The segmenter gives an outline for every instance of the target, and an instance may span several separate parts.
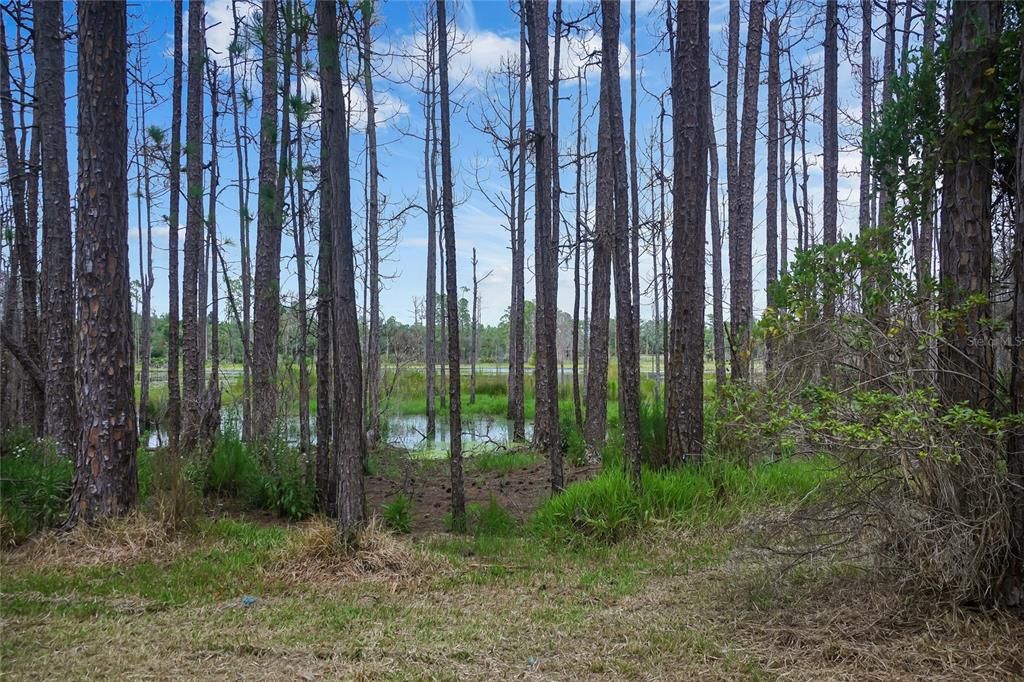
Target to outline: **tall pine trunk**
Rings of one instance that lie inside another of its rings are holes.
[[[457,264],[455,235],[453,179],[451,149],[451,134],[449,94],[447,9],[445,0],[437,0],[438,65],[439,81],[441,171],[441,203],[445,246],[446,274],[446,311],[448,323],[449,403],[451,514],[453,528],[457,530],[466,529],[466,508],[463,476],[461,420],[459,314],[458,305]]]
[[[249,200],[250,180],[248,160],[248,144],[243,144],[241,119],[244,115],[239,104],[237,65],[238,50],[229,50],[230,95],[232,102],[234,141],[236,158],[238,202],[240,229],[239,241],[242,297],[241,332],[243,352],[242,385],[242,438],[247,441],[251,438],[252,404],[251,380],[252,360],[251,335],[251,274],[250,229],[252,216],[249,211]],[[231,0],[234,40],[239,40],[240,24],[237,12],[237,0]]]
[[[765,210],[766,218],[766,300],[769,307],[774,304],[773,287],[778,278],[778,218],[777,205],[779,184],[777,160],[780,141],[777,99],[780,97],[781,85],[779,78],[779,35],[780,19],[776,17],[770,21],[768,40],[768,85],[767,176]],[[773,339],[769,336],[765,339],[766,351],[765,365],[768,375],[774,370],[775,352]]]
[[[520,20],[520,49],[519,112],[518,179],[515,235],[513,239],[512,260],[512,298],[510,326],[511,335],[509,354],[510,363],[509,380],[509,418],[513,423],[513,441],[525,441],[525,243],[526,197],[527,131],[527,104],[526,87],[528,72],[526,30],[526,0],[520,0],[519,6]]]
[[[278,335],[280,319],[280,261],[281,227],[278,221],[280,197],[276,172],[276,144],[279,135],[278,120],[277,74],[278,70],[277,45],[278,14],[276,0],[263,0],[263,43],[260,133],[259,185],[256,258],[253,354],[253,417],[252,436],[258,440],[265,440],[272,435],[277,414],[277,385]]]
[[[942,164],[943,170],[940,240],[940,300],[943,310],[956,312],[942,326],[943,342],[939,346],[940,390],[949,405],[967,401],[972,407],[991,408],[994,397],[994,365],[990,326],[985,322],[991,317],[992,235],[991,185],[993,174],[993,141],[990,123],[996,121],[994,109],[986,105],[996,98],[996,81],[984,73],[987,68],[998,68],[998,35],[1001,24],[1001,2],[973,2],[959,0],[953,6],[950,52],[945,84],[947,117],[954,124],[945,135]],[[985,303],[970,303],[974,297]]]
[[[204,388],[200,325],[200,270],[204,268],[204,247],[206,240],[202,203],[204,186],[203,171],[203,151],[204,137],[203,72],[206,56],[203,22],[204,7],[200,3],[190,2],[188,16],[188,54],[186,121],[186,228],[184,250],[182,306],[183,402],[184,408],[181,441],[182,448],[186,453],[199,443]]]
[[[710,102],[708,16],[708,6],[703,3],[686,10],[681,2],[677,15],[677,40],[672,71],[673,131],[673,196],[677,199],[673,216],[673,298],[671,328],[671,350],[668,370],[667,445],[670,461],[674,463],[700,462],[703,455],[703,367],[704,343],[705,218],[708,187],[707,163],[709,148]]]
[[[734,212],[730,201],[729,247],[730,273],[730,329],[732,341],[732,377],[734,381],[749,381],[753,353],[751,329],[753,320],[752,249],[754,202],[753,198],[758,114],[758,98],[765,0],[751,0],[750,5],[744,73],[743,102],[738,163],[735,177],[736,184],[730,183],[730,196],[735,192],[736,207]]]
[[[322,116],[323,134],[329,142],[324,166],[331,193],[329,212],[332,253],[332,274],[333,406],[332,459],[335,507],[339,531],[343,539],[350,541],[366,522],[366,511],[363,472],[366,450],[366,443],[363,419],[362,374],[355,292],[355,276],[349,169],[348,128],[344,87],[341,78],[336,6],[333,0],[320,0],[316,6],[322,99]]]
[[[81,86],[78,91],[78,185],[76,231],[76,268],[78,304],[78,389],[81,425],[68,525],[126,514],[136,505],[138,491],[136,461],[138,438],[135,413],[128,246],[127,107],[127,6],[117,2],[91,2],[78,4],[78,76]]]
[[[33,4],[35,23],[35,55],[38,85],[36,114],[42,154],[42,267],[46,296],[44,303],[47,313],[45,357],[45,394],[44,435],[53,439],[62,455],[72,457],[77,447],[77,402],[75,392],[73,283],[72,278],[72,248],[65,106],[65,65],[63,31],[63,9],[60,3],[37,0]]]
[[[3,139],[9,173],[9,187],[14,220],[14,243],[12,249],[12,263],[17,259],[21,301],[21,324],[20,345],[26,359],[38,367],[40,352],[38,341],[38,308],[36,302],[36,224],[26,197],[34,192],[31,188],[32,174],[30,170],[32,164],[24,156],[24,149],[19,149],[14,122],[10,61],[5,31],[0,28],[0,111],[2,115]],[[21,423],[29,425],[34,435],[41,435],[43,423],[43,385],[33,380],[23,383],[24,392],[21,404]],[[15,299],[7,299],[7,305],[13,305]]]
[[[556,352],[557,320],[558,229],[552,214],[553,145],[551,120],[551,103],[548,84],[548,3],[544,0],[526,3],[526,20],[530,51],[530,70],[533,107],[535,166],[535,210],[534,233],[536,305],[535,316],[535,336],[536,340],[534,445],[549,456],[552,471],[551,486],[557,492],[564,487],[558,414],[557,356]]]

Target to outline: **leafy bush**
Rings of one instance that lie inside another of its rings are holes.
[[[309,517],[315,509],[316,500],[315,491],[309,479],[309,469],[301,451],[278,441],[271,441],[260,445],[263,463],[263,470],[250,490],[251,500],[257,507],[274,511],[283,517],[295,520],[300,520]]]
[[[22,433],[6,434],[3,440],[4,456],[0,457],[0,544],[8,546],[20,543],[36,531],[54,526],[66,516],[73,481],[74,467],[72,460],[58,456],[51,443],[24,438]]]
[[[407,534],[411,532],[411,500],[405,493],[399,493],[392,501],[384,503],[382,507],[382,514],[385,524],[392,530],[398,533]]]
[[[315,510],[315,491],[311,482],[308,464],[300,451],[280,441],[273,440],[257,445],[255,451],[240,441],[236,435],[224,434],[217,440],[205,467],[204,486],[205,492],[241,498],[256,508],[272,511],[283,517],[295,520],[306,518]],[[260,454],[258,459],[253,452]]]

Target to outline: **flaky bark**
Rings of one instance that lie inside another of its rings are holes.
[[[127,107],[127,6],[120,3],[95,2],[78,4],[78,120],[78,184],[76,234],[76,268],[78,303],[78,390],[81,414],[81,427],[68,526],[127,513],[135,506],[137,497],[136,452],[138,445],[134,396],[128,248]]]
[[[708,16],[708,6],[704,3],[686,8],[680,3],[677,18],[677,41],[674,52],[672,89],[673,111],[673,194],[676,200],[673,216],[673,298],[671,328],[671,352],[668,366],[667,445],[670,462],[700,462],[703,455],[703,386],[705,257],[704,252],[705,218],[708,185],[707,166],[709,147],[710,102]]]
[[[990,123],[995,121],[995,110],[989,105],[996,97],[996,80],[985,74],[986,69],[997,68],[1002,4],[994,1],[978,2],[960,0],[953,5],[949,64],[946,73],[946,114],[951,124],[944,137],[942,157],[943,171],[940,237],[940,302],[943,309],[955,313],[942,327],[944,341],[939,348],[940,386],[944,399],[951,404],[967,401],[973,407],[991,407],[993,399],[994,372],[990,325],[985,322],[991,317],[992,236],[991,187],[993,172],[993,143]],[[985,303],[973,304],[968,301],[979,296]]]
[[[362,373],[355,293],[355,277],[349,169],[348,130],[345,99],[340,69],[336,6],[333,0],[320,0],[316,6],[322,101],[322,118],[323,134],[329,142],[324,166],[332,198],[329,212],[332,251],[333,383],[333,419],[332,450],[335,509],[340,533],[344,539],[351,539],[365,523],[366,515],[363,469],[366,451],[365,433],[363,426]]]
[[[70,458],[77,447],[77,403],[75,393],[73,284],[72,279],[72,248],[65,106],[63,11],[61,3],[36,0],[33,4],[35,23],[35,54],[37,73],[37,117],[42,157],[42,266],[46,295],[47,332],[45,360],[45,399],[44,435],[53,439],[60,453]]]
[[[602,0],[602,42],[601,105],[604,110],[603,118],[609,123],[610,135],[605,141],[611,143],[613,198],[614,203],[612,232],[616,318],[616,346],[618,365],[619,410],[623,437],[624,464],[634,490],[639,492],[641,484],[639,405],[639,352],[635,344],[636,336],[633,329],[630,244],[629,233],[628,180],[626,160],[624,123],[618,60],[619,26],[619,5],[613,0]]]
[[[182,99],[183,67],[184,62],[182,49],[183,17],[181,0],[174,0],[174,48],[172,86],[172,117],[168,163],[169,206],[168,211],[168,316],[169,320],[168,329],[167,375],[168,393],[166,426],[172,450],[178,450],[182,416],[179,364],[180,366],[179,260],[180,176]]]
[[[259,185],[255,287],[253,355],[253,438],[265,439],[272,435],[277,412],[277,383],[278,337],[280,318],[280,263],[281,227],[278,221],[280,201],[275,154],[278,139],[277,48],[278,13],[276,0],[263,0],[263,57],[260,129]]]
[[[744,74],[744,92],[739,154],[736,176],[736,207],[734,213],[730,207],[729,242],[730,280],[730,327],[732,342],[732,377],[735,382],[749,380],[752,349],[751,327],[753,319],[752,263],[752,247],[754,203],[753,199],[761,54],[765,0],[751,0],[750,5]],[[734,186],[730,181],[730,195]]]
[[[204,115],[203,92],[203,71],[206,59],[205,41],[203,27],[203,4],[190,2],[188,16],[188,59],[185,150],[186,156],[186,205],[187,209],[184,252],[182,307],[183,401],[183,419],[181,433],[181,447],[186,453],[198,444],[204,389],[200,342],[200,318],[199,301],[200,269],[204,267],[204,246],[206,242],[202,202],[204,189],[203,166]]]
[[[548,3],[544,0],[526,3],[526,20],[530,51],[530,65],[533,106],[535,165],[535,213],[534,230],[536,305],[535,319],[536,339],[534,445],[549,456],[552,471],[551,488],[558,492],[563,486],[562,462],[558,415],[556,346],[553,341],[557,335],[558,228],[552,217],[552,164],[553,160],[550,99],[548,84]]]

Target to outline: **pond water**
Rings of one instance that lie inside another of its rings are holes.
[[[447,417],[438,417],[436,421],[435,437],[432,442],[426,440],[426,415],[394,415],[387,417],[387,442],[392,445],[412,450],[423,449],[432,449],[449,442],[450,434]],[[507,418],[495,416],[462,416],[462,432],[464,445],[476,444],[496,444],[505,445],[511,442],[513,424]],[[239,434],[241,426],[240,410],[236,407],[223,407],[221,430],[227,433]],[[289,444],[297,445],[299,441],[299,421],[297,417],[289,417],[284,422],[284,437]],[[152,449],[167,445],[166,432],[162,429],[149,432],[146,446]],[[527,419],[525,426],[526,439],[532,438],[533,422]],[[311,415],[311,437],[315,444],[315,415]]]
[[[432,443],[426,440],[426,427],[427,421],[425,415],[403,415],[388,417],[388,432],[387,439],[390,444],[407,449],[428,448],[447,443],[451,438],[447,417],[438,417],[435,426],[435,438]],[[504,417],[490,416],[478,416],[468,417],[464,416],[462,420],[462,433],[464,445],[473,443],[506,445],[511,442],[513,429],[512,422]],[[532,420],[525,423],[525,435],[528,440],[532,437],[533,427]]]

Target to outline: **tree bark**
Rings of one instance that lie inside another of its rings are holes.
[[[304,108],[296,114],[296,162],[293,174],[297,188],[295,199],[296,219],[294,227],[294,243],[297,266],[299,346],[299,409],[300,449],[308,459],[311,450],[310,421],[310,379],[308,365],[308,320],[307,297],[306,224],[305,164],[303,124],[307,115]],[[308,34],[301,19],[295,34],[295,76],[300,98],[303,88],[303,75],[305,66],[304,47]],[[303,5],[300,11],[306,12]]]
[[[242,394],[242,438],[246,441],[251,440],[252,403],[251,380],[252,359],[251,336],[251,255],[249,235],[251,223],[251,215],[248,209],[250,181],[248,158],[248,144],[243,145],[241,120],[242,115],[237,88],[237,76],[236,71],[237,51],[229,50],[230,93],[232,104],[233,124],[237,171],[238,204],[240,215],[240,238],[239,243],[241,266],[242,303],[241,330],[243,353]],[[240,28],[236,0],[232,0],[233,35],[238,39]],[[317,405],[324,405],[327,410],[326,403],[321,402]]]
[[[1020,606],[1024,598],[1024,427],[1019,425],[1010,431],[1007,450],[1008,496],[1010,503],[1010,543],[1011,555],[1006,577],[1000,591],[1007,606]],[[1013,265],[1013,303],[1010,356],[1011,366],[1010,386],[1011,412],[1018,414],[1024,412],[1024,172],[1017,171],[1016,178],[1016,220]],[[1019,92],[1024,92],[1024,31],[1019,36]],[[1017,135],[1016,164],[1018,169],[1024,169],[1024,134]],[[1024,131],[1024,98],[1020,98],[1018,117],[1018,131]]]
[[[252,436],[258,440],[264,440],[272,435],[277,414],[277,383],[278,337],[280,318],[280,263],[281,229],[278,221],[280,196],[276,171],[275,144],[278,140],[277,53],[278,12],[276,0],[263,0],[263,55],[260,132],[259,189],[257,232],[253,353],[253,419]]]
[[[622,102],[618,60],[619,28],[619,4],[613,0],[602,0],[601,118],[608,123],[609,135],[602,140],[610,146],[611,164],[603,167],[610,174],[612,209],[605,214],[610,220],[616,313],[616,351],[618,363],[619,410],[622,426],[625,471],[636,491],[640,491],[641,481],[639,406],[639,355],[633,325],[629,223],[628,184]]]
[[[434,54],[436,35],[433,24],[435,18],[428,8],[424,30],[425,40],[424,113],[425,125],[424,148],[424,174],[427,223],[427,253],[425,299],[425,354],[427,414],[426,437],[430,442],[434,439],[436,430],[435,383],[437,370],[435,356],[436,351],[437,275],[437,208],[435,178],[432,149],[436,131],[435,120],[436,100],[434,76]]]
[[[188,59],[185,151],[186,155],[186,200],[187,210],[184,252],[182,308],[183,392],[183,419],[181,435],[181,447],[187,453],[199,444],[200,428],[204,390],[200,326],[199,292],[200,272],[204,262],[205,231],[202,202],[204,188],[203,167],[204,112],[203,97],[203,71],[206,55],[203,21],[204,6],[190,1],[188,15]]]
[[[32,193],[30,167],[18,145],[15,129],[9,53],[4,29],[0,27],[0,111],[3,127],[3,139],[9,173],[9,187],[15,228],[12,261],[17,258],[20,286],[22,322],[21,344],[26,354],[38,366],[40,357],[39,334],[36,282],[36,225],[27,201],[28,195]],[[25,385],[24,402],[21,406],[23,415],[35,436],[41,434],[43,425],[43,392],[33,381]],[[33,147],[37,142],[37,135],[33,135]]]
[[[209,268],[209,282],[210,372],[200,413],[200,441],[204,447],[211,447],[220,426],[220,416],[221,398],[219,376],[220,351],[219,344],[219,327],[218,244],[216,211],[218,196],[219,174],[218,147],[218,103],[219,97],[218,70],[216,62],[209,58],[206,63],[210,92],[210,106],[211,114],[209,140],[211,152],[209,164],[209,188],[208,209],[206,218]]]
[[[749,381],[752,350],[751,326],[753,319],[752,266],[753,197],[758,111],[758,97],[765,0],[751,0],[750,5],[744,74],[744,90],[742,124],[737,174],[736,211],[730,218],[729,233],[730,279],[730,325],[733,342],[732,365],[732,377],[734,381]]]
[[[81,427],[68,525],[128,513],[137,501],[136,451],[138,446],[134,396],[128,248],[127,107],[127,7],[118,2],[91,2],[78,5],[78,76],[81,86],[78,91],[78,186],[76,232],[76,269],[78,300],[78,392],[80,403]]]
[[[376,112],[372,70],[373,48],[371,31],[375,4],[371,0],[362,6],[364,10],[362,32],[363,54],[363,74],[366,103],[366,138],[368,173],[367,238],[368,242],[369,320],[367,352],[368,422],[369,445],[376,445],[380,431],[380,332],[379,222],[379,205]]]
[[[769,48],[768,85],[767,175],[765,212],[766,218],[766,300],[769,307],[774,305],[773,287],[778,278],[778,223],[777,202],[779,189],[777,160],[780,141],[778,113],[778,102],[781,97],[781,85],[779,77],[779,35],[780,19],[776,17],[770,21],[768,38]],[[774,369],[775,351],[773,339],[769,336],[765,339],[766,351],[766,372],[770,373]],[[834,0],[826,0],[834,4]]]
[[[607,413],[611,272],[611,264],[614,234],[614,161],[611,136],[610,114],[607,107],[601,105],[599,111],[596,169],[595,229],[593,245],[592,275],[590,280],[591,296],[586,390],[585,399],[586,404],[584,434],[591,459],[598,459],[605,442],[607,427]]]
[[[526,86],[528,73],[526,29],[526,0],[519,0],[520,20],[519,143],[516,224],[512,253],[512,300],[510,320],[511,334],[509,357],[510,361],[509,384],[509,418],[513,423],[513,441],[525,441],[525,248],[527,129],[527,109]]]
[[[673,315],[671,321],[671,350],[668,369],[667,438],[668,457],[672,463],[701,462],[703,455],[703,366],[704,344],[705,217],[708,190],[707,169],[710,135],[709,27],[708,5],[699,3],[697,12],[680,4],[677,17],[677,40],[672,71],[673,129],[673,196],[677,199],[673,215]]]
[[[338,526],[343,539],[350,541],[365,523],[366,517],[363,471],[366,449],[366,440],[363,423],[362,371],[355,294],[355,277],[349,169],[348,128],[344,88],[341,80],[336,6],[333,0],[319,0],[316,7],[322,98],[322,123],[328,144],[326,166],[331,196],[329,215],[331,225],[332,271],[333,362],[334,366],[332,456],[336,482],[334,495]]]
[[[824,62],[823,139],[823,241],[825,245],[834,245],[837,239],[838,201],[838,46],[838,0],[826,0],[825,34],[824,47]],[[826,317],[834,316],[834,301],[827,300]]]
[[[37,115],[42,157],[43,278],[46,284],[47,332],[45,362],[45,396],[44,435],[53,439],[62,455],[72,457],[77,447],[77,402],[75,394],[73,282],[72,277],[72,248],[65,104],[63,9],[61,4],[37,0],[33,4],[35,22],[35,54],[37,73]]]
[[[582,181],[583,169],[583,119],[582,114],[583,92],[583,70],[579,68],[577,76],[577,123],[575,168],[576,172],[575,197],[574,290],[572,348],[572,372],[574,415],[576,424],[579,429],[583,429],[583,416],[579,374],[580,346],[580,318],[581,284],[580,279],[581,249],[585,248],[583,241],[585,235],[584,216],[581,212],[582,206],[582,196],[585,189]]]
[[[333,276],[332,257],[333,251],[331,235],[334,206],[331,176],[331,149],[333,142],[327,136],[320,134],[320,184],[318,261],[317,274],[317,357],[316,361],[317,383],[316,427],[317,431],[316,480],[318,503],[321,511],[334,519],[337,513],[335,490],[336,467],[332,457],[333,401],[333,341],[332,288]],[[318,49],[323,61],[325,51],[337,55],[337,45],[322,45],[318,36]],[[322,11],[318,2],[316,11],[317,21],[332,20],[329,16],[321,19]],[[320,75],[322,83],[329,72],[322,69]],[[322,118],[321,124],[326,131],[327,120]]]
[[[442,177],[441,201],[445,244],[446,274],[446,309],[448,324],[449,397],[451,514],[453,530],[464,530],[466,525],[466,509],[463,474],[461,431],[460,356],[457,268],[454,216],[454,201],[452,179],[451,138],[448,61],[448,31],[446,0],[437,0],[437,20],[440,114],[440,134]]]
[[[534,117],[535,181],[534,192],[536,201],[534,231],[536,303],[535,322],[536,347],[534,444],[537,449],[547,454],[552,468],[551,485],[554,491],[560,491],[564,486],[558,415],[556,338],[557,323],[558,228],[552,216],[552,162],[554,158],[552,139],[550,98],[548,92],[548,4],[546,0],[526,3],[526,20],[530,51],[530,70]]]
[[[960,0],[953,4],[950,53],[946,76],[946,114],[951,124],[943,139],[943,171],[940,237],[940,299],[943,310],[957,312],[941,326],[943,340],[939,348],[940,388],[947,403],[954,404],[965,401],[973,407],[989,408],[993,405],[994,370],[990,327],[986,322],[991,316],[992,237],[991,188],[993,173],[993,142],[990,122],[995,121],[995,111],[988,104],[996,98],[996,80],[984,74],[987,68],[998,68],[999,33],[1001,22],[1001,2],[969,2]],[[969,299],[979,297],[985,301],[976,305],[969,303]]]
[[[640,349],[641,306],[640,295],[639,255],[640,212],[639,201],[639,168],[637,158],[637,78],[636,23],[637,19],[636,0],[630,0],[630,32],[629,39],[630,61],[630,113],[629,136],[629,167],[630,171],[629,184],[631,215],[630,231],[631,237],[631,275],[634,345],[639,355]]]
[[[871,158],[865,142],[870,134],[873,104],[872,53],[872,22],[873,0],[862,0],[861,5],[862,24],[861,33],[861,127],[862,140],[860,170],[859,209],[858,214],[859,229],[862,234],[870,229],[872,222],[871,199]]]

